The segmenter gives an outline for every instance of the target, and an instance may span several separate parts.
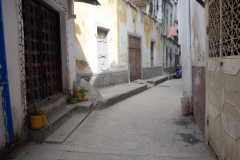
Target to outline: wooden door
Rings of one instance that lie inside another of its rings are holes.
[[[47,4],[43,4],[37,3],[40,1],[28,0],[24,0],[23,3],[23,12],[25,51],[25,67],[26,89],[26,100],[28,104],[32,104],[34,101],[38,101],[52,95],[62,91],[61,70],[61,62],[60,39],[60,33],[59,29],[60,24],[59,19],[59,14],[55,11],[47,6]]]
[[[141,39],[136,37],[130,36],[129,37],[129,55],[130,71],[130,79],[131,81],[139,79],[141,79],[141,42],[140,44],[141,40]]]

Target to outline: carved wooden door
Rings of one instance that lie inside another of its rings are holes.
[[[59,14],[55,11],[51,10],[47,7],[40,3],[40,1],[28,0],[23,0],[23,10],[24,30],[25,52],[25,72],[26,84],[27,92],[26,90],[27,103],[32,105],[33,101],[38,101],[44,98],[54,94],[62,90],[61,87],[61,61],[60,44],[60,40],[59,25],[60,27],[59,18]]]

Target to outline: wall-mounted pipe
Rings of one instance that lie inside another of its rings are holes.
[[[5,45],[4,30],[3,21],[2,4],[2,0],[0,2],[0,85],[2,92],[2,103],[4,111],[4,116],[6,131],[7,142],[11,144],[14,140],[14,134],[12,117],[11,104],[10,100],[10,96],[8,80],[7,64],[6,53]]]

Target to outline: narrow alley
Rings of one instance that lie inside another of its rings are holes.
[[[76,159],[87,160],[117,159],[132,160],[153,160],[157,159],[162,160],[216,160],[215,156],[211,151],[204,143],[204,138],[202,133],[196,124],[193,124],[191,117],[187,117],[181,116],[181,108],[180,97],[182,94],[182,79],[173,79],[165,82],[153,88],[147,90],[137,95],[127,99],[108,108],[99,111],[94,110],[76,130],[67,138],[63,144],[56,144],[46,143],[42,145],[31,142],[23,147],[19,156],[15,155],[17,160],[32,160],[63,159],[72,160]]]

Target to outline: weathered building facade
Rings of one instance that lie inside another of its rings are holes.
[[[1,24],[4,24],[1,27],[1,56],[0,58],[6,60],[7,65],[3,65],[2,60],[0,65],[1,73],[6,72],[4,77],[0,77],[0,126],[1,130],[0,135],[0,160],[5,154],[7,144],[14,144],[11,146],[16,146],[26,139],[28,131],[27,111],[30,105],[35,101],[44,111],[49,112],[55,108],[66,102],[66,98],[72,89],[74,79],[76,75],[75,54],[75,39],[74,12],[73,1],[69,0],[1,0]],[[8,84],[10,94],[6,95],[7,86]],[[95,0],[89,1],[89,3],[95,4]],[[13,127],[9,129],[9,125]]]
[[[178,4],[173,1],[167,0],[162,2],[162,18],[161,20],[163,21],[164,27],[162,35],[163,41],[163,61],[164,67],[163,71],[165,72],[172,73],[176,65],[180,65],[181,62],[180,57],[180,52],[177,37],[168,37],[169,31],[171,27],[179,25],[177,23],[178,21],[176,12],[177,6],[176,8],[177,5]]]
[[[162,25],[157,20],[143,12],[131,3],[121,0],[114,1],[112,0],[108,1],[100,0],[101,6],[92,6],[85,4],[75,4],[75,13],[78,17],[75,19],[76,41],[75,43],[76,47],[76,68],[77,78],[83,78],[89,81],[94,87],[103,87],[111,85],[119,84],[128,82],[128,72],[130,69],[130,80],[145,79],[162,75],[162,48],[161,35]]]
[[[162,61],[163,65],[163,72],[166,73],[172,73],[176,65],[181,65],[181,60],[180,56],[181,56],[178,43],[178,38],[176,37],[168,37],[169,31],[171,27],[176,26],[178,25],[177,6],[177,1],[165,0],[129,0],[143,11],[157,19],[158,21],[162,22],[162,32],[161,36],[162,40],[162,51],[163,57]]]
[[[96,87],[101,87],[128,82],[128,71],[131,70],[131,80],[149,78],[162,75],[161,32],[162,28],[161,24],[157,20],[141,11],[130,3],[120,0],[100,1],[101,7],[80,3],[81,0],[13,0],[2,0],[3,17],[2,22],[4,27],[6,55],[8,78],[9,88],[10,93],[9,98],[10,99],[8,108],[12,113],[13,139],[9,141],[9,131],[4,123],[5,115],[5,100],[1,94],[6,90],[1,82],[0,103],[1,103],[0,126],[3,131],[0,132],[0,147],[1,151],[5,151],[6,145],[10,143],[19,144],[27,138],[27,111],[30,105],[35,101],[40,108],[48,113],[65,103],[68,96],[72,91],[75,78],[84,77],[90,81]],[[92,0],[93,4],[99,4]],[[2,152],[1,156],[6,153]]]

